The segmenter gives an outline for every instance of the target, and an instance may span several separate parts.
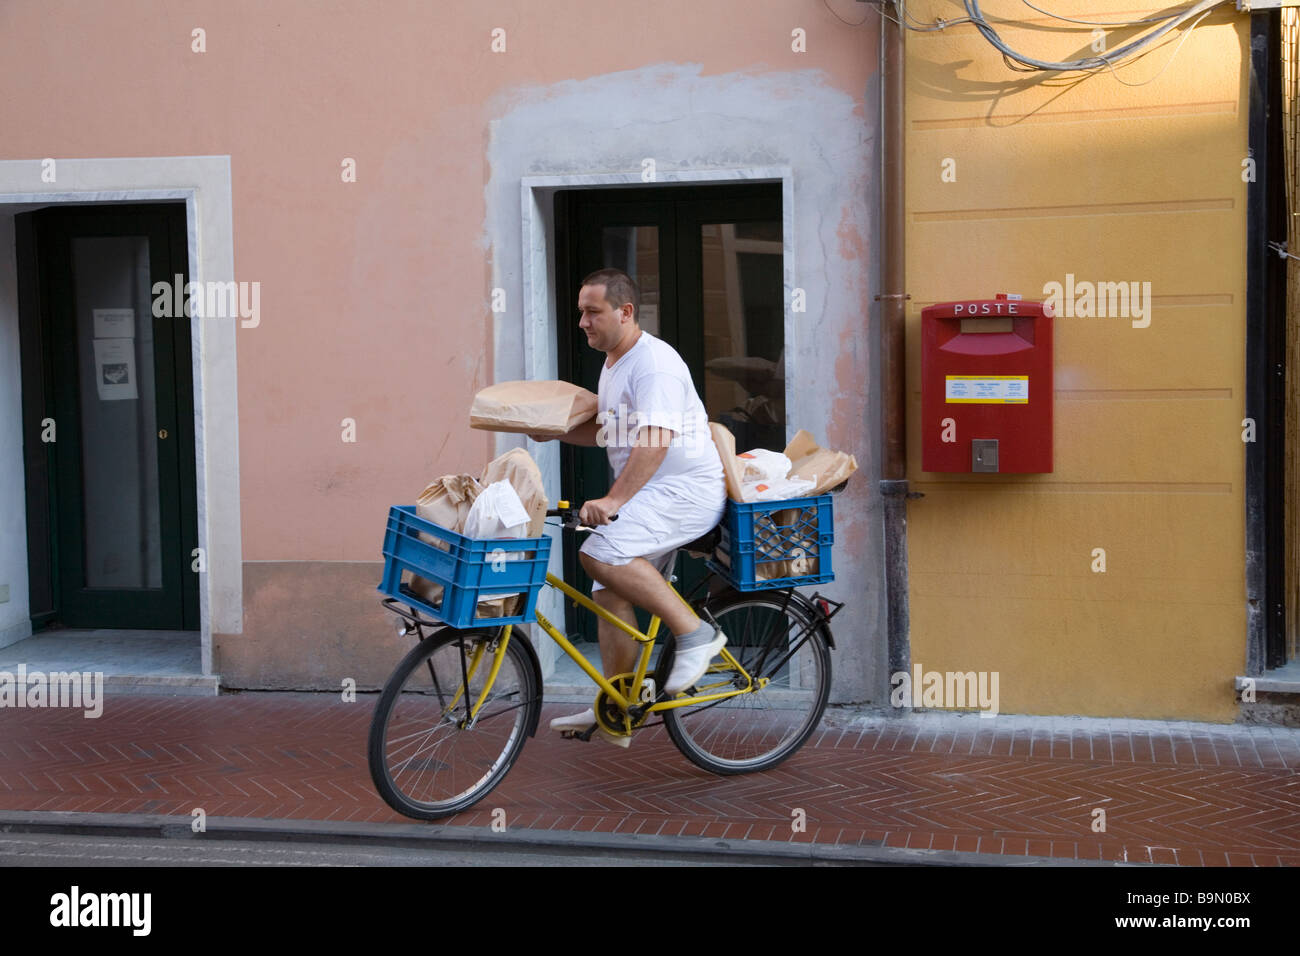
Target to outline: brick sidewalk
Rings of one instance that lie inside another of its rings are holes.
[[[505,810],[507,827],[869,845],[1051,857],[1192,865],[1300,865],[1300,730],[1150,722],[925,714],[893,719],[834,710],[802,751],[774,771],[722,778],[698,770],[676,751],[660,726],[639,733],[629,750],[561,739],[545,731],[546,720],[573,707],[548,704],[539,731],[504,782],[477,807],[446,821],[463,826],[489,826],[495,808]],[[187,818],[196,806],[215,817],[413,822],[392,812],[372,790],[364,751],[375,695],[344,704],[336,694],[245,693],[211,698],[109,696],[97,721],[70,710],[0,709],[0,810],[175,814]],[[1093,809],[1106,809],[1106,832],[1092,832]],[[796,808],[806,812],[806,832],[791,831]]]

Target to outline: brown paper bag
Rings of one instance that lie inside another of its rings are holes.
[[[758,515],[755,520],[755,579],[762,580],[818,574],[819,561],[815,556],[819,544],[811,538],[799,540],[795,546],[802,548],[808,556],[789,558],[781,557],[786,551],[781,548],[763,547],[764,530],[771,535],[776,534],[776,526],[791,526],[797,519],[798,509],[786,509],[767,515]],[[852,455],[820,448],[813,436],[805,430],[799,430],[786,447],[784,454],[794,463],[789,477],[816,481],[814,488],[804,494],[809,497],[824,493],[847,479],[857,468],[856,458]],[[743,463],[736,457],[734,436],[724,425],[710,422],[710,427],[724,467],[728,497],[735,502],[743,502],[742,489]],[[719,551],[717,556],[720,563],[728,564],[727,557]]]
[[[815,481],[814,487],[805,494],[811,496],[823,494],[841,483],[857,470],[856,457],[850,454],[820,448],[813,437],[806,430],[800,430],[786,447],[785,454],[794,462],[789,477]]]
[[[755,570],[755,580],[768,580],[818,574],[819,561],[817,557],[818,542],[810,538],[802,538],[793,543],[787,542],[780,547],[757,547]],[[762,541],[764,525],[768,534],[775,537],[778,528],[789,528],[798,521],[801,509],[792,508],[766,515],[760,515],[755,522],[755,541]],[[803,554],[797,557],[763,561],[761,556],[766,555],[770,558],[784,556],[795,547],[802,549]]]
[[[451,531],[460,532],[470,509],[483,487],[471,474],[444,475],[430,483],[416,500],[416,515]],[[442,598],[443,586],[418,576],[413,576],[410,582],[411,589],[424,600],[437,607]],[[424,541],[447,551],[446,543],[422,532],[418,535]]]
[[[819,449],[818,451],[795,463],[792,469],[791,477],[815,481],[814,487],[805,494],[809,496],[819,495],[827,492],[844,481],[858,469],[855,456],[840,452]]]
[[[808,431],[802,429],[795,434],[783,453],[794,462],[801,460],[820,448],[816,441]]]
[[[738,502],[743,502],[741,489],[742,485],[743,468],[736,456],[735,441],[733,434],[725,426],[715,422],[709,422],[709,428],[723,465],[726,489],[729,499]]]
[[[515,448],[501,455],[488,464],[479,480],[480,485],[485,487],[499,480],[508,480],[518,495],[530,519],[527,537],[540,537],[544,528],[545,514],[549,504],[539,468],[527,451],[521,448]]]
[[[516,447],[495,459],[486,467],[480,480],[483,487],[500,480],[509,480],[529,515],[528,537],[539,537],[543,534],[546,510],[550,504],[544,490],[540,470],[527,451]],[[477,616],[482,617],[510,616],[519,612],[524,600],[523,594],[479,602],[476,609]]]
[[[814,487],[804,494],[809,497],[825,493],[847,479],[857,468],[856,458],[852,455],[820,448],[811,434],[805,430],[799,430],[783,452],[794,462],[789,477],[815,481]],[[803,556],[756,564],[756,579],[762,580],[819,574],[819,559],[813,556],[818,552],[818,541],[804,538],[793,545],[805,551]],[[770,516],[775,525],[788,526],[797,521],[798,509],[786,509]]]
[[[482,389],[475,396],[470,413],[470,426],[475,429],[537,435],[560,436],[595,416],[599,398],[588,390],[566,382],[544,380],[503,382]]]

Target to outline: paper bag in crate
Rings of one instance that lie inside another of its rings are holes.
[[[416,515],[451,531],[460,532],[475,500],[482,491],[482,486],[473,476],[465,474],[443,476],[430,483],[416,500]],[[412,591],[432,606],[438,607],[443,597],[443,586],[418,576],[413,576],[409,585]],[[421,532],[419,538],[443,550],[448,550],[447,543]]]
[[[798,522],[802,508],[791,508],[760,516],[755,521],[756,556],[755,575],[756,581],[818,574],[819,561],[817,557],[818,545],[816,539],[799,537],[792,541],[788,540],[790,532],[779,530],[792,527]],[[786,556],[796,550],[800,553],[793,557]],[[761,555],[766,555],[769,560],[762,560]],[[766,545],[761,544],[762,540],[770,542]],[[782,543],[775,543],[780,536]]]
[[[843,452],[820,448],[812,435],[805,430],[799,430],[785,450],[785,454],[793,462],[789,477],[793,479],[806,479],[814,482],[814,487],[805,494],[812,496],[823,494],[845,481],[857,470],[856,456]]]
[[[508,480],[528,515],[528,527],[526,537],[541,537],[544,531],[545,515],[549,502],[544,490],[541,471],[526,450],[516,447],[490,462],[479,481],[485,487],[497,481]],[[521,612],[526,595],[519,594],[487,601],[480,601],[475,610],[478,617],[512,616]]]

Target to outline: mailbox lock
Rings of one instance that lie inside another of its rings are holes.
[[[972,439],[972,472],[994,473],[998,472],[998,439]]]

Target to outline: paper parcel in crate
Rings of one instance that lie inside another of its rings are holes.
[[[540,471],[525,449],[512,449],[490,462],[479,479],[466,475],[447,475],[432,482],[417,501],[417,515],[453,531],[475,537],[541,537],[548,505]],[[517,614],[524,600],[523,594],[501,596],[491,595],[477,603],[476,617],[499,617]],[[409,586],[423,600],[436,607],[442,601],[442,585],[414,575]],[[479,506],[479,500],[493,485],[505,481],[514,495],[508,495],[499,487]],[[422,539],[446,550],[445,544],[421,533]],[[515,497],[524,517],[520,519],[514,501]],[[505,558],[509,560],[517,554],[511,552]],[[507,525],[506,520],[521,523]]]
[[[474,501],[482,489],[477,479],[467,474],[454,474],[443,476],[428,484],[416,501],[416,516],[453,531],[459,531],[463,526]],[[433,581],[414,575],[410,582],[410,588],[422,599],[435,607],[442,601],[443,587]],[[444,551],[449,549],[446,543],[420,531],[419,539]]]
[[[710,428],[723,463],[728,497],[737,502],[772,500],[766,492],[781,492],[784,488],[797,489],[796,497],[809,497],[826,493],[848,479],[857,469],[856,457],[851,454],[821,448],[809,432],[800,429],[781,454],[792,463],[786,475],[778,477],[772,467],[784,468],[777,453],[755,449],[747,458],[736,454],[734,436],[724,425],[710,422]],[[762,580],[818,574],[817,557],[786,557],[796,547],[805,555],[817,555],[818,541],[811,537],[802,538],[789,530],[798,523],[800,509],[792,508],[756,516],[753,530],[756,547],[756,579]],[[725,556],[719,554],[719,560],[726,562]]]
[[[505,382],[486,387],[477,393],[471,406],[470,423],[473,429],[558,437],[596,416],[598,399],[594,393],[568,382],[543,380]]]

